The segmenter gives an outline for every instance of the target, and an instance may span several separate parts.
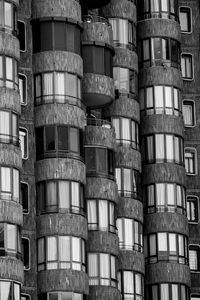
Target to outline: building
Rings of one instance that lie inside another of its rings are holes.
[[[200,300],[200,235],[199,212],[200,183],[199,178],[200,154],[200,54],[200,5],[199,0],[0,0],[0,211],[0,300],[193,300]]]

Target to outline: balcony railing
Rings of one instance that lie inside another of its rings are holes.
[[[86,23],[102,23],[106,24],[106,25],[111,27],[111,25],[108,20],[109,19],[107,19],[104,17],[96,15],[84,15],[83,18],[83,22]]]

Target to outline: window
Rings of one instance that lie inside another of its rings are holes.
[[[18,123],[18,115],[9,111],[4,111],[0,110],[0,141],[1,143],[12,144],[16,146],[19,146],[19,142]]]
[[[118,233],[119,241],[119,248],[123,250],[135,250],[141,252],[143,251],[143,246],[142,223],[138,221],[132,219],[124,218],[120,218],[116,220],[117,224]]]
[[[122,271],[118,272],[118,289],[121,291],[122,297],[123,300],[129,299],[138,300],[143,300],[144,298],[144,279],[142,274],[136,272],[124,270],[125,271]]]
[[[130,50],[134,51],[136,48],[136,31],[134,23],[129,21],[125,19],[115,18],[109,18],[109,23],[111,24],[113,33],[113,38],[114,46],[116,47],[127,48]]]
[[[190,300],[189,292],[189,288],[186,286],[182,284],[178,283],[161,283],[159,284],[152,285],[150,286],[146,286],[145,295],[145,299],[148,300]]]
[[[0,256],[11,256],[16,257],[21,259],[21,234],[19,229],[17,225],[10,224],[4,223],[0,223]]]
[[[21,298],[19,299],[24,300],[30,300],[31,299],[30,295],[26,294],[21,294]]]
[[[0,3],[1,8],[0,11],[0,27],[2,27],[7,30],[12,30],[16,35],[16,7],[14,4],[7,1],[1,0]]]
[[[81,238],[69,236],[47,236],[38,239],[37,243],[38,247],[38,271],[44,270],[57,269],[70,269],[82,271],[85,271],[85,241]]]
[[[30,240],[28,238],[22,237],[22,248],[23,258],[24,266],[24,270],[29,270],[30,268]]]
[[[115,129],[116,137],[116,141],[121,144],[126,145],[131,145],[132,148],[138,150],[139,148],[139,127],[137,122],[133,120],[127,118],[121,117],[113,117],[112,120],[112,124]]]
[[[26,25],[24,21],[17,20],[19,21],[17,22],[18,28],[18,37],[20,45],[20,50],[21,52],[25,52],[26,50]]]
[[[88,267],[89,285],[91,286],[96,285],[100,285],[111,286],[116,287],[117,282],[116,281],[116,257],[110,254],[104,253],[88,253]]]
[[[151,135],[143,137],[141,145],[143,150],[142,152],[143,154],[143,160],[145,164],[148,163],[155,163],[171,162],[183,165],[183,138],[181,137],[170,134],[154,134],[156,135]]]
[[[88,230],[93,230],[108,231],[112,233],[116,233],[115,210],[115,204],[112,202],[105,200],[87,200],[87,206],[88,226]]]
[[[0,55],[0,87],[4,87],[14,89],[18,89],[18,71],[17,60],[11,57],[3,55]]]
[[[183,113],[184,123],[186,127],[190,127],[195,125],[195,105],[194,101],[190,100],[184,100],[183,103]]]
[[[27,79],[26,75],[20,73],[19,76],[19,85],[20,99],[21,105],[26,105],[27,103]]]
[[[139,98],[141,113],[142,116],[146,115],[159,114],[163,114],[181,116],[182,106],[181,102],[180,91],[178,88],[171,86],[162,86],[158,85],[160,86],[150,86],[139,90]]]
[[[189,222],[198,222],[198,217],[199,219],[198,214],[199,216],[198,209],[198,198],[195,196],[187,196],[187,217]]]
[[[70,292],[66,292],[62,291],[63,292],[51,292],[40,294],[38,296],[38,300],[86,300],[86,296],[82,294]]]
[[[144,247],[145,261],[150,264],[152,263],[156,263],[160,261],[174,261],[181,264],[188,264],[188,255],[187,251],[188,244],[187,237],[181,234],[165,232],[160,232],[153,234],[148,234],[150,235],[144,237]]]
[[[37,212],[41,214],[46,213],[64,211],[66,211],[77,214],[84,214],[85,210],[83,194],[83,185],[79,182],[64,180],[49,180],[47,181],[38,182],[36,185]]]
[[[11,281],[4,280],[0,280],[0,288],[1,294],[0,296],[1,300],[8,300],[6,299],[13,300],[20,300],[21,285],[18,283]]]
[[[34,79],[35,91],[35,105],[47,104],[52,103],[62,103],[60,104],[67,103],[73,105],[80,105],[81,93],[81,81],[79,77],[75,74],[64,72],[46,72],[40,73],[35,75]]]
[[[89,45],[84,45],[84,43],[83,42],[82,51],[83,63],[83,67],[84,73],[93,73],[107,76],[112,78],[113,76],[112,64],[113,56],[111,49],[101,46],[96,46],[98,45],[93,46]]]
[[[82,135],[82,130],[78,128],[65,125],[57,125],[59,126],[52,125],[41,127],[36,128],[36,159],[38,160],[53,157],[71,157],[75,158],[79,157],[83,155],[83,149],[82,144],[83,146]]]
[[[189,245],[189,262],[190,270],[194,272],[196,271],[200,271],[200,260],[199,253],[200,255],[199,249],[199,245]]]
[[[142,0],[139,6],[139,10],[138,14],[139,16],[139,20],[153,18],[162,18],[166,19],[166,18],[178,21],[178,1],[176,0]]]
[[[180,66],[180,44],[178,41],[171,39],[167,38],[153,37],[155,38],[150,38],[139,41],[138,44],[139,63],[140,67],[147,68],[145,67],[155,66],[172,67],[179,68]]]
[[[188,7],[180,7],[179,17],[180,21],[181,31],[184,33],[191,33],[192,29],[192,24],[191,19],[192,21],[191,14],[191,9]]]
[[[183,80],[193,80],[193,56],[190,54],[181,54],[181,64],[182,76]]]
[[[118,98],[119,98],[120,95],[127,95],[132,98],[136,93],[138,84],[137,80],[137,76],[136,72],[129,70],[131,69],[117,67],[113,67],[113,73],[115,88],[115,97]]]
[[[57,51],[55,50],[62,51],[66,51],[73,52],[80,55],[81,51],[81,40],[80,36],[81,28],[77,23],[70,23],[66,22],[66,18],[59,17],[59,21],[54,18],[47,20],[43,19],[32,21],[33,35],[33,53],[45,51],[52,51],[50,50]]]
[[[122,197],[135,198],[139,199],[140,197],[140,181],[141,183],[140,177],[140,173],[137,171],[133,169],[125,168],[116,168],[115,171],[116,180],[118,187],[118,194]]]
[[[28,183],[24,182],[22,182],[20,183],[21,193],[21,201],[24,215],[25,214],[29,213],[29,188]]]
[[[192,148],[185,148],[185,167],[187,175],[196,175],[197,173],[197,167],[196,158],[197,160],[196,156],[197,155],[196,153],[196,149]]]
[[[169,212],[174,212],[182,214],[186,214],[186,205],[185,188],[182,186],[178,184],[174,183],[163,183],[159,182],[161,183],[157,183],[144,186],[143,190],[144,192],[144,198],[145,212],[147,213],[164,212],[168,211]]]
[[[20,146],[22,154],[22,159],[27,159],[28,157],[28,133],[27,129],[23,128],[20,128],[19,130]]]
[[[3,200],[12,200],[18,202],[19,202],[19,170],[5,166],[0,166],[0,199]]]
[[[87,174],[97,174],[108,177],[111,176],[113,177],[114,173],[114,155],[113,150],[105,148],[90,147],[86,146],[85,148],[85,152],[86,170]]]

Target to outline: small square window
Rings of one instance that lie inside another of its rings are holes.
[[[183,103],[183,115],[184,123],[186,127],[194,126],[195,124],[195,108],[194,101],[186,100],[184,100]]]
[[[190,150],[190,148],[186,148],[185,151],[185,167],[187,175],[196,175],[197,172],[196,167],[197,169],[196,164],[196,150],[191,148]]]
[[[22,237],[22,250],[23,258],[24,266],[24,270],[29,270],[30,268],[30,240],[28,238]]]
[[[22,155],[22,159],[27,159],[28,157],[28,133],[26,129],[24,128],[20,128],[19,132],[20,144]]]
[[[191,23],[191,9],[188,7],[180,7],[180,11],[179,15],[180,21],[181,31],[184,33],[190,33],[191,31],[192,26]]]
[[[193,78],[193,58],[191,54],[182,54],[181,57],[181,62],[182,78],[185,80],[192,80]]]
[[[19,87],[20,97],[20,101],[22,105],[26,105],[27,103],[27,77],[23,74],[19,74]]]
[[[189,222],[198,222],[198,198],[196,197],[188,196],[187,199],[187,217]]]
[[[22,182],[20,183],[21,191],[21,200],[23,211],[23,213],[27,214],[29,211],[29,197],[28,188],[28,184],[24,182]]]
[[[198,271],[200,270],[199,257],[199,246],[197,245],[190,245],[189,248],[189,262],[190,270],[193,271]]]
[[[18,37],[20,45],[20,50],[21,52],[25,52],[26,50],[26,26],[25,22],[21,21],[18,20],[17,25],[18,23]]]

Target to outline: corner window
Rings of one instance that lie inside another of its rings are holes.
[[[28,133],[27,129],[23,128],[20,128],[19,130],[20,146],[22,154],[22,159],[27,159],[28,157]]]
[[[181,214],[186,214],[186,205],[185,188],[182,186],[178,184],[170,183],[163,183],[159,183],[151,184],[146,186],[143,188],[144,194],[144,204],[145,206],[144,211],[149,214],[149,213],[164,212],[168,211],[169,212],[175,212]]]
[[[81,93],[81,81],[79,77],[75,74],[64,72],[46,72],[40,73],[35,75],[34,79],[35,91],[35,105],[37,106],[42,104],[57,103],[62,103],[60,104],[67,103],[73,105],[80,105]]]
[[[38,247],[38,271],[44,270],[59,269],[71,269],[81,271],[85,271],[85,241],[81,238],[69,236],[47,236],[38,239],[37,243]]]
[[[26,75],[20,73],[19,76],[19,85],[20,99],[21,105],[26,105],[27,103],[27,79]]]
[[[19,202],[19,170],[17,170],[17,169],[4,166],[0,166],[0,194],[1,200],[12,200],[18,202]]]
[[[180,9],[179,16],[181,29],[182,33],[191,33],[192,29],[192,25],[191,10],[189,7],[180,7]]]
[[[145,290],[146,300],[188,300],[190,299],[189,292],[189,288],[186,286],[179,283],[161,283],[159,284],[151,285],[147,285]]]
[[[111,286],[116,287],[117,284],[116,279],[116,257],[110,254],[104,253],[88,253],[88,268],[89,284],[90,286],[95,285],[100,285]]]
[[[21,52],[25,52],[26,50],[26,25],[24,21],[17,20],[19,21],[17,22],[18,28],[18,37],[20,45],[20,50]]]
[[[189,245],[189,262],[190,270],[194,272],[199,271],[200,271],[200,252],[199,245]]]
[[[160,261],[170,261],[174,262],[174,261],[181,264],[188,264],[188,255],[187,251],[188,244],[187,237],[181,234],[172,233],[166,232],[160,232],[153,234],[148,234],[150,235],[144,237],[144,245],[145,261],[150,264],[152,263],[156,263]]]
[[[18,300],[20,300],[21,285],[18,283],[12,281],[0,280],[0,287],[1,295],[1,299]]]
[[[184,123],[186,127],[190,127],[195,125],[195,105],[194,101],[190,100],[184,100],[183,103],[183,115]]]
[[[185,148],[185,167],[187,175],[196,175],[197,173],[197,156],[196,149],[192,148]]]
[[[53,157],[71,157],[75,158],[79,157],[83,155],[82,138],[82,130],[78,128],[65,125],[57,125],[59,126],[52,125],[41,127],[36,128],[36,159],[38,160]]]
[[[137,80],[137,76],[136,72],[126,68],[117,67],[113,67],[113,73],[115,88],[115,95],[116,99],[119,98],[120,95],[127,95],[132,98],[136,93],[138,84]]]
[[[107,231],[112,233],[116,233],[115,211],[115,204],[112,202],[105,200],[87,200],[87,205],[88,225],[88,230],[94,230]]]
[[[86,170],[87,174],[98,174],[104,176],[114,176],[114,154],[113,150],[107,148],[103,148],[91,147],[86,146],[85,148],[85,152]]]
[[[183,80],[193,80],[193,56],[190,54],[182,54],[181,57],[181,64],[182,76]]]
[[[199,215],[198,210],[198,197],[192,196],[187,196],[187,215],[188,221],[192,223],[193,222],[198,222]]]
[[[163,114],[181,116],[182,110],[180,91],[178,88],[171,86],[162,86],[158,85],[160,86],[150,86],[139,90],[139,98],[141,113],[141,115]]]
[[[41,214],[45,213],[56,212],[67,211],[71,213],[80,214],[85,214],[85,209],[83,193],[83,185],[79,182],[64,180],[47,180],[49,181],[44,181],[36,183],[36,188],[37,194],[36,192],[37,206],[37,212]]]
[[[1,27],[7,30],[11,30],[15,32],[12,33],[16,33],[16,7],[14,4],[7,1],[1,0],[0,3],[1,8],[0,11],[0,29]]]
[[[30,268],[30,240],[28,238],[22,237],[22,250],[23,258],[24,266],[24,270],[29,270]]]
[[[133,169],[127,168],[116,168],[115,171],[116,180],[118,187],[118,194],[122,197],[133,198],[140,199],[140,188],[141,180],[140,173],[137,171]]]
[[[10,224],[4,223],[0,223],[0,256],[11,256],[16,257],[21,259],[21,236],[20,231],[17,225]]]
[[[1,143],[12,144],[16,146],[19,146],[19,142],[18,123],[18,115],[9,111],[1,111],[0,109],[0,141]]]
[[[0,87],[4,87],[14,89],[18,89],[18,69],[17,60],[11,57],[3,55],[0,55]]]
[[[141,222],[132,219],[124,218],[120,218],[116,220],[117,224],[118,233],[119,241],[119,248],[123,250],[134,250],[139,252],[143,252],[143,237],[142,233],[143,231]]]
[[[21,201],[24,215],[25,214],[29,213],[29,188],[28,183],[22,182],[20,183],[21,191]]]

